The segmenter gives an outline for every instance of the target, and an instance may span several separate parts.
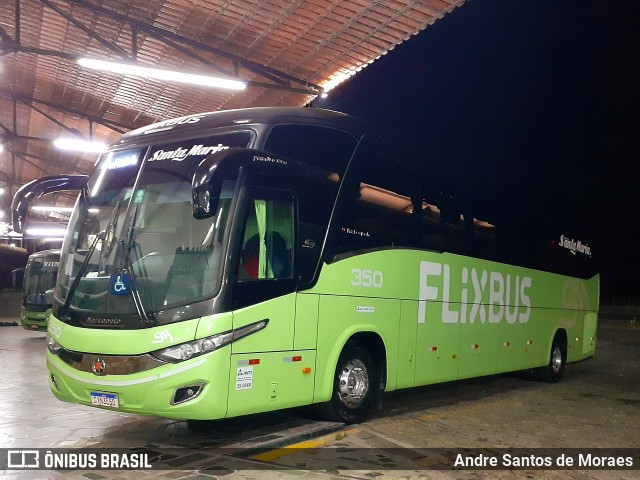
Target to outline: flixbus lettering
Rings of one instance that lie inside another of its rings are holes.
[[[440,303],[443,323],[471,323],[480,322],[499,323],[504,320],[509,324],[529,322],[531,310],[531,300],[528,293],[533,281],[530,277],[507,274],[497,272],[464,267],[458,272],[454,272],[454,281],[460,280],[452,285],[452,269],[450,265],[436,262],[422,261],[420,265],[420,278],[418,323],[425,323],[427,301],[436,301]],[[437,276],[442,282],[442,289],[430,284],[430,279]],[[452,288],[460,291],[460,298],[452,298]]]

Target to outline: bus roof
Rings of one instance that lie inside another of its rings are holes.
[[[34,254],[29,255],[29,259],[41,258],[48,257],[58,256],[58,258],[61,254],[61,249],[52,249],[48,250],[45,250],[33,253]]]
[[[322,109],[298,107],[257,107],[253,108],[201,113],[162,121],[134,130],[123,135],[121,139],[122,143],[133,140],[141,136],[164,132],[175,134],[192,130],[196,125],[198,129],[208,129],[238,125],[253,124],[279,124],[286,123],[325,126],[342,129],[352,134],[357,138],[366,133],[374,133],[377,129],[366,121],[344,113]]]
[[[156,137],[169,135],[174,138],[183,134],[188,135],[193,134],[193,129],[203,130],[246,125],[264,125],[291,124],[321,126],[345,131],[356,139],[366,136],[369,143],[376,143],[376,152],[400,158],[401,162],[420,170],[425,169],[425,160],[415,145],[361,118],[340,112],[325,109],[301,107],[255,107],[250,108],[201,113],[162,121],[125,133],[118,144],[133,143],[145,143],[157,141]]]

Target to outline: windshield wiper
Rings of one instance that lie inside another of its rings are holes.
[[[83,261],[68,291],[62,310],[62,314],[67,314],[72,300],[83,276],[89,264],[89,262],[96,248],[98,241],[102,241],[103,245],[98,263],[98,270],[100,271],[103,258],[104,245],[108,236],[111,236],[111,244],[112,242],[115,231],[116,215],[120,205],[120,201],[117,201],[112,211],[106,228],[97,234],[90,247],[88,252]],[[105,257],[109,255],[104,255]]]
[[[128,221],[126,227],[126,234],[120,239],[120,243],[124,258],[123,265],[123,272],[128,271],[130,276],[131,294],[139,316],[146,323],[156,323],[153,314],[148,314],[146,311],[138,289],[137,280],[131,260],[131,251],[136,245],[134,238],[134,226],[138,211],[138,205],[134,205]]]
[[[100,252],[100,256],[98,262],[98,272],[104,272],[105,270],[103,263],[107,260],[112,250],[114,243],[115,232],[118,220],[117,213],[120,206],[121,202],[117,201],[113,209],[104,233],[104,241]]]
[[[89,264],[89,261],[99,240],[104,242],[106,235],[106,229],[97,234],[89,249],[87,254],[76,275],[70,287],[64,304],[62,308],[62,314],[65,315],[67,314],[72,300],[82,278]]]

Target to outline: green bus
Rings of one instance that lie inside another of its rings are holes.
[[[60,249],[55,250],[46,250],[34,253],[29,256],[25,269],[22,286],[22,297],[20,317],[23,328],[33,331],[47,331],[48,319],[51,312],[53,292],[57,277],[60,254]]]
[[[127,133],[99,158],[90,177],[49,177],[27,184],[14,198],[14,229],[22,228],[28,200],[53,191],[78,188],[80,192],[62,248],[60,268],[48,330],[47,360],[51,391],[60,400],[122,411],[181,419],[216,419],[317,403],[327,418],[350,423],[362,421],[385,391],[524,369],[549,382],[559,381],[567,362],[579,361],[594,355],[600,287],[588,243],[565,233],[547,238],[514,238],[475,216],[473,204],[460,192],[426,171],[428,161],[363,121],[341,113],[311,108],[258,108],[200,114],[164,121]]]

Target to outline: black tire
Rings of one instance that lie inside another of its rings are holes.
[[[321,412],[323,417],[329,420],[343,422],[347,424],[359,423],[365,419],[375,406],[379,397],[378,393],[379,383],[378,374],[373,361],[367,350],[358,344],[352,344],[348,343],[340,355],[335,372],[332,399],[321,406]]]
[[[542,367],[536,368],[536,373],[539,380],[551,383],[555,383],[560,381],[564,372],[567,355],[567,347],[565,339],[560,335],[556,335],[552,345],[548,364]]]

